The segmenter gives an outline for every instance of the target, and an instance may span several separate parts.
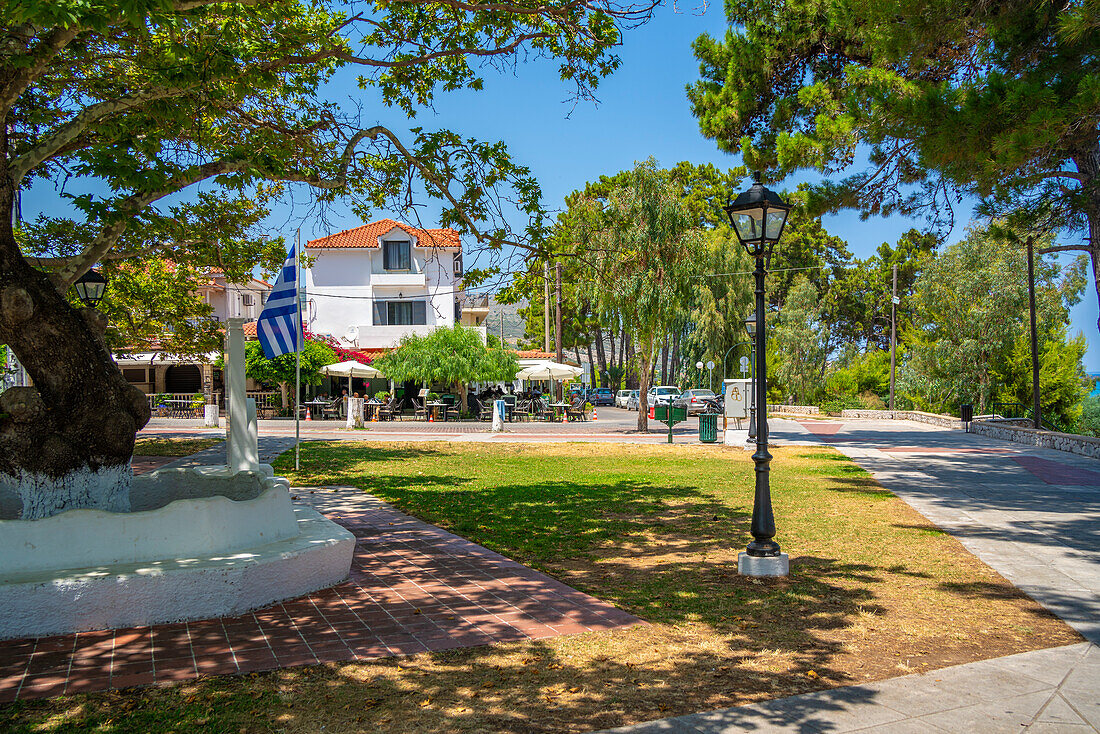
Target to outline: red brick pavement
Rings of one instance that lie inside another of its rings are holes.
[[[1077,467],[1050,460],[1032,456],[1018,456],[1012,458],[1015,462],[1049,485],[1076,486],[1100,486],[1100,472]]]
[[[361,660],[624,627],[640,623],[638,618],[464,539],[410,517],[357,490],[320,491],[298,495],[352,531],[358,539],[350,579],[336,587],[236,617],[131,629],[98,631],[48,638],[0,641],[0,702],[194,679],[201,676],[242,673],[318,663]]]

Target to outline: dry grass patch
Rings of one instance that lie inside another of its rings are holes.
[[[791,578],[773,581],[746,579],[736,574],[736,556],[748,541],[754,469],[747,453],[722,447],[591,444],[428,444],[304,443],[296,486],[357,485],[402,508],[637,614],[652,624],[622,630],[352,664],[317,666],[165,689],[94,695],[17,705],[0,714],[0,728],[15,731],[192,731],[184,724],[203,717],[207,731],[338,732],[579,732],[855,683],[1077,641],[1072,631],[830,447],[776,449],[772,475],[778,539],[791,556]],[[119,700],[132,701],[130,712],[116,713]]]

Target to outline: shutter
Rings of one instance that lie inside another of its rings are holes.
[[[373,303],[373,325],[386,325],[386,302],[375,300]]]
[[[417,325],[426,325],[426,301],[414,301],[412,304],[412,324]]]
[[[383,242],[383,270],[389,270],[393,269],[392,258],[392,245],[388,242]]]

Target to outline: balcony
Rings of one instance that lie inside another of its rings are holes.
[[[384,271],[371,274],[371,285],[378,287],[394,287],[421,288],[426,287],[426,275],[422,272],[388,272]]]

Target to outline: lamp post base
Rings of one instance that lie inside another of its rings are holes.
[[[776,556],[767,557],[751,556],[746,551],[738,554],[738,575],[753,577],[785,577],[789,575],[789,555],[784,552]]]

